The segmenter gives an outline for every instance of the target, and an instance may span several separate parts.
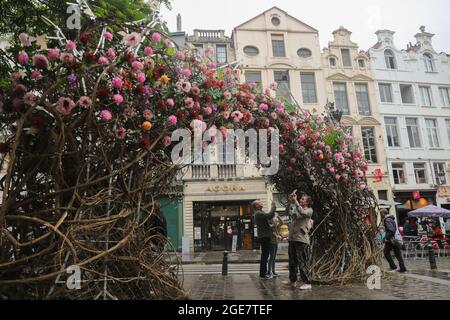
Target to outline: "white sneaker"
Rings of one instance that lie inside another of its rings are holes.
[[[305,284],[303,285],[298,289],[303,290],[312,290],[312,285],[310,284]]]
[[[283,281],[282,284],[288,286],[290,286],[292,288],[296,288],[297,284],[296,282],[287,281]]]

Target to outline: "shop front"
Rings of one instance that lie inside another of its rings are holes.
[[[425,207],[429,205],[437,205],[437,191],[402,191],[394,192],[394,197],[396,202],[400,203],[402,204],[396,207],[397,211],[397,220],[399,225],[403,225],[405,220],[408,218],[408,213],[414,210],[419,209]]]
[[[261,200],[266,211],[268,208],[269,198],[271,194],[267,187],[264,179],[255,178],[230,181],[190,181],[184,184],[183,215],[183,236],[186,248],[189,247],[189,253],[210,251],[237,250],[252,250],[257,248],[256,232],[252,216],[251,203],[256,200]]]
[[[194,247],[196,252],[208,251],[241,250],[252,250],[256,244],[254,240],[254,225],[250,201],[242,202],[216,202],[210,203],[200,202],[194,203]]]

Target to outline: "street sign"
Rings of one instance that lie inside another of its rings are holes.
[[[237,235],[233,235],[232,242],[232,252],[235,253],[237,252],[237,237],[238,239]]]

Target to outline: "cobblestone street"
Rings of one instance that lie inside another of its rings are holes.
[[[370,290],[363,284],[348,285],[343,287],[335,286],[314,286],[312,291],[304,292],[284,286],[282,282],[288,279],[286,263],[280,263],[278,269],[281,277],[266,281],[261,281],[258,276],[257,265],[243,265],[239,274],[239,266],[234,266],[231,270],[230,275],[225,277],[220,274],[221,266],[217,264],[217,271],[211,266],[196,266],[195,270],[186,268],[184,279],[185,290],[190,294],[190,298],[194,300],[400,300],[435,300],[439,299],[450,300],[450,259],[441,257],[439,271],[432,272],[428,270],[429,266],[426,260],[411,260],[406,262],[410,270],[406,275],[398,274],[388,275],[387,279],[382,280],[381,290]]]

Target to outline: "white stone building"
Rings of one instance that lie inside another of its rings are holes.
[[[433,34],[426,32],[425,27],[421,27],[420,32],[415,35],[416,44],[409,44],[405,50],[397,49],[394,40],[395,31],[381,30],[376,32],[379,41],[369,50],[373,76],[376,82],[380,111],[385,128],[384,132],[388,166],[395,199],[403,204],[398,209],[398,217],[401,223],[409,211],[432,203],[450,208],[450,68],[448,54],[436,52],[432,44]]]

